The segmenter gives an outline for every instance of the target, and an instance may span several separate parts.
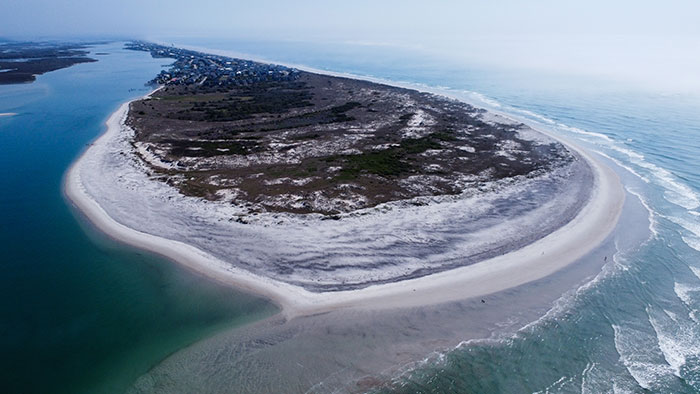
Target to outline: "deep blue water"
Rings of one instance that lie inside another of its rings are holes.
[[[508,112],[568,136],[617,162],[625,186],[649,208],[652,238],[632,250],[617,254],[593,282],[566,297],[544,318],[511,336],[469,342],[396,379],[393,392],[472,392],[476,393],[569,392],[700,392],[700,166],[700,95],[656,92],[609,81],[504,68],[495,69],[397,48],[348,45],[249,42],[177,39],[174,43],[242,52],[272,60],[399,81],[449,88],[451,92],[492,109]],[[158,258],[139,253],[92,234],[68,208],[60,192],[61,176],[78,153],[103,130],[102,121],[123,101],[146,93],[143,83],[152,77],[165,61],[152,59],[145,53],[122,51],[115,43],[97,63],[80,65],[41,76],[35,84],[0,87],[0,112],[19,112],[19,116],[0,118],[0,207],[1,217],[0,238],[3,248],[0,303],[3,392],[120,392],[137,377],[171,353],[218,330],[267,316],[275,309],[261,300],[218,286]]]
[[[651,223],[649,240],[612,258],[592,283],[563,298],[546,317],[509,337],[467,342],[436,360],[397,378],[393,392],[462,392],[485,393],[562,392],[700,392],[700,185],[700,94],[661,92],[613,81],[586,77],[521,70],[516,67],[486,68],[466,62],[436,57],[404,49],[355,45],[251,42],[176,39],[177,44],[240,52],[268,60],[304,65],[320,69],[445,88],[477,104],[514,115],[573,139],[618,163],[617,168],[628,191],[648,208]]]
[[[75,216],[63,198],[61,184],[64,172],[86,145],[104,130],[104,121],[123,101],[147,93],[144,83],[160,70],[163,59],[154,60],[146,53],[124,51],[121,44],[111,44],[94,50],[108,52],[109,56],[98,56],[99,62],[79,65],[40,76],[33,84],[0,86],[0,113],[15,112],[17,116],[0,118],[0,243],[2,250],[0,261],[0,375],[2,393],[121,393],[138,377],[171,353],[219,329],[255,320],[274,313],[276,309],[266,302],[237,292],[185,271],[170,262],[122,246],[101,237]]]

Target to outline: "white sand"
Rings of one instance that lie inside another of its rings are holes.
[[[554,135],[545,133],[565,144],[589,162],[595,177],[595,186],[589,201],[571,222],[543,238],[521,249],[471,265],[423,277],[388,284],[374,285],[363,289],[335,292],[313,293],[300,287],[256,275],[234,267],[190,245],[137,231],[117,222],[87,193],[79,173],[86,170],[81,156],[68,171],[65,180],[65,194],[81,212],[102,231],[120,241],[164,256],[212,278],[267,297],[281,306],[288,317],[318,313],[335,309],[352,307],[369,308],[403,307],[434,304],[490,294],[543,278],[567,266],[585,255],[601,243],[613,230],[621,212],[625,194],[616,174],[579,147]],[[120,122],[129,106],[125,102],[107,121],[108,130],[93,143],[99,145],[121,130]]]

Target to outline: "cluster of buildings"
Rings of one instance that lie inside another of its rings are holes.
[[[224,87],[245,86],[255,83],[271,81],[289,81],[298,78],[299,74],[298,70],[278,65],[267,64],[215,55],[139,41],[127,43],[127,49],[150,52],[154,58],[171,58],[176,59],[170,69],[161,71],[150,83],[165,85],[199,85],[211,87]]]

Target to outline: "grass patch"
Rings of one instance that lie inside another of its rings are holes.
[[[331,156],[324,158],[324,161],[331,162],[342,161],[343,167],[336,178],[338,180],[352,180],[364,173],[372,174],[389,177],[396,176],[412,171],[414,167],[412,163],[416,159],[409,156],[422,153],[431,149],[442,149],[440,141],[450,141],[455,138],[449,134],[450,133],[440,133],[433,133],[425,137],[412,139],[406,139],[400,142],[400,146],[379,151],[346,156]]]
[[[455,141],[458,140],[455,136],[453,132],[445,131],[439,131],[441,132],[436,132],[429,135],[429,137],[430,137],[436,140],[447,142]]]
[[[400,147],[405,153],[410,154],[419,154],[424,152],[430,149],[440,149],[441,145],[437,142],[432,139],[431,136],[415,139],[406,139],[401,142]]]
[[[345,164],[336,178],[340,180],[349,180],[356,179],[361,173],[367,173],[385,176],[395,176],[400,174],[409,170],[410,166],[403,161],[403,155],[400,149],[394,148],[376,152],[371,152],[355,155],[345,156]]]

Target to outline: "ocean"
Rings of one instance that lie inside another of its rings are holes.
[[[535,320],[515,331],[476,340],[466,338],[459,346],[428,355],[424,361],[403,370],[375,392],[555,393],[654,392],[692,393],[700,391],[700,171],[700,95],[683,92],[661,92],[603,79],[504,67],[494,68],[454,59],[429,56],[411,49],[355,44],[280,43],[180,38],[160,41],[238,52],[264,59],[437,88],[492,110],[504,112],[558,133],[602,155],[618,172],[629,195],[643,207],[644,218],[618,231],[644,235],[607,257],[601,270],[582,285],[565,293]],[[80,65],[41,76],[35,84],[0,87],[0,112],[15,112],[20,115],[0,118],[0,145],[3,174],[0,190],[4,254],[0,305],[4,372],[12,392],[122,392],[137,378],[177,351],[199,340],[274,314],[275,308],[264,301],[209,282],[160,259],[114,243],[96,234],[70,210],[60,192],[61,177],[72,160],[103,130],[103,122],[119,103],[146,93],[144,85],[167,61],[124,50],[112,43],[100,62]]]

